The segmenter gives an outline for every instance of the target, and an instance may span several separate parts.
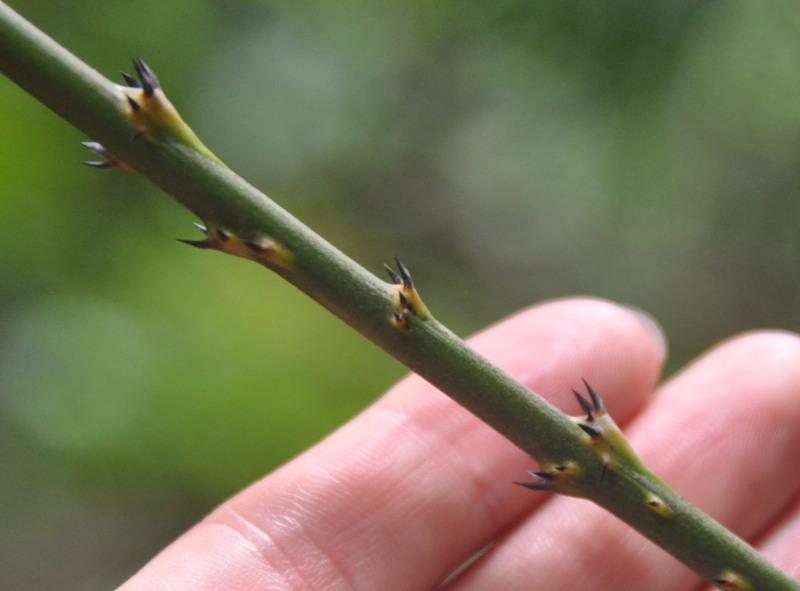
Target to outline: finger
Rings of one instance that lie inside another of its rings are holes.
[[[800,431],[796,427],[800,419],[800,338],[782,333],[765,333],[746,336],[721,345],[665,385],[628,428],[628,438],[645,463],[683,496],[741,535],[754,536],[778,515],[800,487],[800,471],[790,469],[800,451]],[[592,504],[577,499],[555,498],[512,533],[458,584],[455,589],[501,588],[505,590],[528,589],[535,573],[548,572],[546,580],[536,580],[541,591],[580,588],[603,590],[630,589],[669,590],[694,589],[700,581],[696,575],[622,523]]]
[[[785,572],[800,580],[800,493],[797,493],[793,504],[763,538],[757,547],[763,552],[765,556]]]
[[[531,466],[531,460],[495,432],[418,378],[409,378],[374,405],[316,447],[231,500],[160,555],[124,587],[125,591],[267,588],[271,589],[364,588],[419,589],[434,586],[459,562],[499,534],[542,499],[510,484]],[[608,404],[623,419],[639,407],[658,375],[665,351],[651,324],[629,310],[602,301],[582,299],[540,305],[502,323],[473,340],[474,346],[536,390],[562,402],[569,387],[585,377],[608,393]]]

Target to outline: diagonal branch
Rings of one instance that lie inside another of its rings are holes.
[[[569,417],[489,363],[429,314],[404,263],[397,260],[397,269],[388,268],[391,282],[384,282],[356,264],[226,167],[201,143],[166,98],[154,73],[140,58],[134,62],[138,78],[125,74],[126,87],[108,81],[0,2],[0,70],[21,87],[94,140],[86,146],[104,159],[89,163],[101,167],[115,166],[139,172],[196,214],[204,223],[196,225],[205,237],[188,243],[249,258],[276,272],[536,458],[541,470],[531,474],[537,480],[524,486],[588,498],[608,509],[706,578],[724,589],[796,590],[800,585],[763,559],[755,550],[687,503],[640,464],[595,392],[586,384],[591,401],[577,394],[585,417]]]

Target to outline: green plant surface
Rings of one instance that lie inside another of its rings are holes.
[[[415,204],[410,198],[417,192],[430,199],[430,180],[440,189],[442,176],[458,178],[457,186],[448,189],[467,202],[477,204],[476,196],[494,186],[494,191],[510,194],[508,212],[488,221],[477,207],[473,218],[460,220],[462,233],[473,237],[477,221],[489,222],[480,228],[487,234],[507,235],[508,245],[486,246],[480,253],[468,250],[469,241],[462,245],[447,245],[447,250],[479,258],[463,268],[451,272],[463,273],[462,284],[471,286],[469,290],[457,291],[467,312],[459,319],[453,302],[433,301],[433,307],[458,325],[473,327],[531,299],[549,294],[531,289],[531,284],[546,284],[553,294],[577,288],[613,296],[612,284],[629,298],[659,312],[659,316],[677,319],[677,314],[663,314],[658,306],[650,306],[644,290],[670,291],[673,305],[685,313],[684,301],[701,302],[698,308],[723,308],[716,311],[723,319],[712,330],[730,332],[731,309],[752,309],[751,299],[760,296],[738,291],[738,284],[773,286],[769,290],[778,295],[770,306],[758,306],[759,314],[771,314],[785,323],[793,323],[796,312],[780,303],[795,291],[782,288],[780,268],[793,268],[791,254],[779,245],[793,243],[794,225],[775,224],[775,220],[783,221],[787,210],[781,199],[793,193],[780,189],[782,180],[791,181],[786,155],[791,153],[782,137],[790,137],[792,104],[778,99],[792,92],[771,92],[760,108],[747,114],[748,125],[704,118],[701,112],[681,111],[679,115],[711,121],[711,138],[693,139],[695,143],[714,141],[715,133],[726,139],[736,129],[752,152],[769,145],[773,155],[765,160],[770,177],[750,176],[752,185],[775,184],[758,204],[737,200],[697,203],[702,212],[722,210],[726,223],[693,217],[699,212],[686,206],[695,198],[690,192],[658,211],[650,208],[667,201],[667,191],[686,191],[688,182],[660,182],[676,173],[667,166],[644,160],[648,153],[662,153],[666,141],[659,133],[644,133],[666,124],[658,117],[643,121],[623,118],[610,120],[618,124],[618,131],[631,130],[627,138],[613,133],[604,138],[596,126],[601,113],[595,105],[577,119],[583,128],[566,129],[566,136],[577,140],[559,145],[534,121],[530,130],[520,130],[516,136],[511,132],[519,119],[510,111],[521,91],[523,94],[541,83],[527,87],[514,82],[530,63],[510,57],[510,49],[498,47],[494,37],[486,41],[489,56],[503,60],[508,67],[497,74],[500,83],[491,86],[499,90],[488,107],[478,110],[452,129],[441,130],[452,145],[427,166],[439,167],[427,178],[418,158],[396,151],[408,143],[418,144],[416,135],[405,141],[390,141],[383,126],[375,127],[381,131],[354,136],[354,121],[381,121],[380,108],[393,115],[402,111],[396,102],[352,101],[368,86],[387,87],[369,80],[352,91],[335,84],[354,72],[329,72],[330,60],[320,69],[332,76],[323,86],[331,94],[303,93],[307,106],[285,98],[283,89],[303,86],[291,79],[288,56],[297,47],[280,43],[287,40],[296,42],[308,14],[287,15],[277,26],[278,36],[239,35],[213,56],[192,54],[187,48],[176,53],[204,68],[195,70],[194,118],[205,137],[214,137],[213,144],[232,156],[227,158],[271,179],[264,186],[278,186],[282,197],[287,193],[294,210],[302,212],[313,209],[298,193],[312,189],[322,194],[342,192],[342,186],[356,191],[346,191],[354,201],[328,207],[332,218],[316,223],[351,251],[364,241],[364,230],[346,226],[347,216],[359,216],[361,211],[383,212],[377,222],[396,232],[391,239],[408,260],[430,259],[405,253],[421,252],[426,226],[447,208],[448,191],[442,191],[437,201]],[[270,425],[272,436],[284,425],[306,432],[298,441],[312,441],[325,427],[314,428],[310,410],[317,407],[320,422],[330,426],[349,414],[366,400],[347,399],[347,392],[374,392],[399,373],[396,367],[347,335],[276,281],[236,264],[221,265],[214,257],[198,257],[197,254],[175,247],[175,254],[166,260],[163,236],[189,236],[187,218],[150,202],[142,183],[134,178],[92,176],[90,189],[80,186],[78,181],[91,176],[71,163],[87,156],[74,141],[78,138],[57,121],[30,107],[21,94],[8,85],[4,90],[12,116],[2,120],[21,137],[5,145],[4,186],[21,187],[25,195],[10,194],[3,205],[2,223],[7,224],[8,260],[25,270],[16,292],[6,287],[6,308],[15,312],[2,320],[6,334],[14,336],[6,342],[17,344],[19,335],[27,338],[28,353],[9,357],[20,371],[13,375],[4,366],[4,391],[10,391],[9,375],[17,392],[52,392],[52,398],[25,400],[24,395],[15,396],[5,406],[25,436],[35,438],[37,449],[61,449],[69,457],[103,457],[118,475],[122,464],[128,469],[132,458],[139,458],[145,471],[153,469],[154,459],[142,460],[142,446],[150,449],[154,457],[165,449],[164,441],[172,441],[175,427],[185,420],[186,430],[181,430],[184,450],[170,452],[183,474],[201,492],[198,505],[234,489],[265,466],[276,463],[298,450],[302,443],[293,443],[269,451],[270,456],[230,462],[226,449],[251,448],[247,441],[229,441],[230,448],[218,444],[225,441],[227,431],[219,425],[243,420],[234,406],[227,407],[230,414],[217,422],[220,407],[215,393],[226,390],[253,392],[242,377],[242,387],[231,386],[231,376],[240,376],[239,367],[256,367],[270,356],[269,369],[255,372],[255,378],[270,382],[270,387],[284,391],[295,383],[300,398],[284,417],[290,420],[275,420],[276,425]],[[682,76],[674,86],[672,97],[685,95],[685,104],[696,104],[691,101],[692,82],[704,61],[718,65],[714,58],[743,33],[734,23],[749,22],[745,37],[758,40],[759,26],[769,30],[769,20],[757,10],[740,6],[730,12],[735,18],[716,37],[702,39],[691,27],[684,28],[693,59],[683,64]],[[522,151],[513,147],[535,136],[556,153],[547,164],[557,164],[557,157],[576,165],[561,180],[548,179],[540,169],[529,168]],[[114,31],[104,33],[109,40],[124,32],[117,54],[126,56],[142,51],[144,45],[158,43],[159,35],[153,32],[150,39],[125,31],[123,18],[115,26],[100,20],[112,10],[89,11],[96,31]],[[231,101],[231,88],[254,95],[253,100],[261,102],[249,112],[278,110],[279,117],[264,115],[269,127],[249,138],[247,132],[258,128],[253,126],[252,116],[236,121],[236,113],[249,110],[222,108]],[[273,323],[268,339],[264,335],[248,336],[251,315],[223,309],[210,324],[203,306],[209,301],[240,301],[243,308],[262,312],[265,324]],[[719,253],[729,255],[728,268],[755,280],[737,281],[737,289],[725,279],[725,272],[703,277],[705,268],[720,268],[712,251],[689,264],[683,256],[695,253],[698,245],[720,243]],[[649,224],[658,219],[676,220],[665,228],[680,228],[681,243],[666,250],[655,239],[647,243],[655,258],[638,251]],[[220,76],[231,76],[226,53],[237,55],[237,48],[253,43],[250,67],[265,67],[267,74],[254,74],[242,80],[220,81]],[[560,269],[543,269],[544,259],[532,258],[527,272],[501,259],[520,248],[523,239],[559,263]],[[544,87],[553,94],[543,96],[533,91],[531,101],[525,104],[530,113],[581,87],[561,80]],[[75,414],[58,412],[58,393],[83,391],[92,396],[85,401],[82,423],[75,423]],[[84,48],[83,55],[99,56],[91,61],[104,64],[104,70],[112,72],[121,65],[114,51],[101,51],[86,39],[68,38],[71,45]],[[307,350],[308,342],[320,342],[326,356],[344,350],[335,343],[347,343],[348,356],[368,360],[348,373],[334,357],[312,356]],[[720,182],[730,167],[713,168],[698,186],[713,195],[727,195],[737,181]],[[563,227],[550,230],[533,222],[530,227],[512,225],[510,234],[502,232],[505,223],[516,219],[532,219],[520,215],[523,211],[542,219],[563,219]],[[575,239],[564,238],[579,235],[590,252],[584,262],[588,270],[566,263],[567,254],[559,243],[575,248]],[[315,398],[314,404],[305,404],[301,396],[331,382],[341,384],[342,394],[330,398]],[[328,373],[300,388],[299,375],[307,375],[309,359],[328,359],[324,364]],[[102,385],[92,385],[97,367],[110,367],[102,381],[120,386],[120,397],[104,400]],[[443,273],[434,266],[420,273],[426,294],[449,293],[446,286],[436,287],[437,276]],[[365,148],[372,156],[369,162],[360,159],[342,169],[338,158],[348,150],[359,152],[374,141],[385,150]],[[121,374],[111,369],[113,350],[122,343],[130,349],[129,368]],[[597,175],[608,154],[601,148],[610,141],[619,149],[611,154],[624,163],[625,175],[608,165],[605,173]],[[208,375],[185,360],[200,358],[227,368],[230,375]],[[630,196],[628,202],[598,201],[600,194],[584,187],[625,188],[617,194]],[[396,185],[397,177],[409,176],[395,169],[398,162],[418,170],[417,187]],[[742,242],[735,229],[755,219],[748,208],[758,207],[763,232],[756,227]],[[38,368],[24,365],[24,360],[61,358],[64,365],[51,364],[52,371],[37,375]],[[691,277],[692,265],[698,266],[699,282],[688,282],[680,298],[673,296],[676,277]],[[361,257],[370,261],[370,269],[380,270],[380,261],[390,258],[392,249],[381,246],[381,258],[363,249]],[[208,474],[202,470],[201,452],[219,457],[220,474]],[[627,273],[648,279],[628,292],[615,285]],[[563,195],[575,193],[581,206],[561,216],[558,203],[564,203]],[[472,171],[464,163],[487,160],[477,156],[483,148],[493,154],[487,169]],[[720,102],[712,106],[728,116],[742,111],[723,103],[731,98],[724,93],[713,98]],[[342,20],[316,41],[320,44],[332,43],[335,50]],[[179,71],[164,75],[164,66],[155,61],[171,90],[180,91]],[[644,204],[638,202],[646,185],[648,191],[654,184],[666,193]],[[172,17],[159,20],[158,31],[183,21],[180,2]],[[370,181],[377,184],[353,186],[365,168],[382,172]],[[626,228],[611,228],[604,221],[624,208]],[[322,188],[324,179],[312,176],[312,169],[333,170],[328,176],[340,184]],[[146,219],[132,231],[128,225],[109,225],[108,218]],[[73,354],[78,367],[85,365],[74,381],[63,380]],[[278,55],[268,65],[256,61],[256,56],[265,55],[260,48],[266,43]],[[170,292],[167,287],[176,282],[191,285],[194,277],[196,288],[187,296],[186,292]],[[473,72],[476,62],[489,69],[486,57],[475,56],[458,67]],[[552,198],[531,209],[528,194],[541,191]],[[381,21],[376,15],[365,15],[358,30],[364,37],[369,25]],[[150,376],[165,375],[163,383],[143,383],[141,367]],[[741,154],[716,155],[725,163],[739,166]],[[64,334],[85,334],[74,346],[64,346]],[[770,68],[791,67],[791,57],[770,61]],[[346,46],[326,55],[357,58]],[[320,68],[314,52],[306,53],[306,66]],[[294,318],[289,331],[272,317]],[[770,257],[759,257],[751,246],[770,249]],[[428,24],[432,29],[447,23],[445,14]],[[80,234],[92,239],[76,244],[74,228],[81,228]],[[255,82],[267,78],[284,83],[269,84],[267,90]],[[614,79],[616,93],[622,93],[626,80]],[[153,318],[168,318],[172,326],[166,330]],[[217,445],[201,445],[210,431]],[[733,81],[742,85],[744,98],[750,88],[738,76]],[[253,354],[259,347],[272,347],[269,355]],[[700,343],[714,339],[710,332],[703,337],[691,337]],[[308,129],[296,124],[312,113]],[[756,168],[752,162],[736,174],[744,175]],[[602,268],[603,277],[592,278],[592,267]],[[307,80],[318,80],[319,69],[308,72]],[[74,155],[66,155],[64,145],[75,144]],[[700,298],[691,298],[691,289],[705,290]],[[251,422],[237,433],[255,433]],[[287,334],[294,334],[294,347],[284,342]],[[693,323],[694,328],[708,327],[710,320]],[[275,402],[261,401],[264,409],[276,408]],[[425,216],[409,216],[408,211],[425,211]],[[361,377],[375,375],[373,387]],[[366,367],[381,367],[376,374],[368,374]],[[44,208],[40,196],[53,195]],[[171,392],[186,392],[180,399],[169,396]],[[199,396],[204,404],[185,404]],[[399,53],[392,56],[398,62],[408,58]],[[280,314],[274,314],[274,302],[280,302]],[[415,131],[431,122],[417,121]],[[248,401],[239,401],[240,408],[251,408]],[[222,130],[222,136],[209,136],[214,129]],[[317,33],[326,19],[319,15]],[[493,22],[503,24],[502,18],[492,14]],[[369,65],[360,64],[361,72],[371,71]],[[270,305],[264,305],[264,294],[270,294]],[[645,263],[646,273],[633,270]],[[51,414],[37,412],[40,408],[50,408]],[[686,171],[686,163],[671,162]],[[753,318],[751,321],[760,325],[765,318]],[[190,333],[191,327],[202,324],[202,328]],[[537,188],[536,183],[545,178],[545,185]],[[670,330],[681,335],[692,331]],[[486,15],[472,15],[473,22]],[[395,165],[380,167],[385,160]],[[380,201],[373,197],[388,192]],[[32,110],[40,120],[28,116]],[[527,179],[535,184],[524,188]],[[397,87],[388,86],[387,95]]]

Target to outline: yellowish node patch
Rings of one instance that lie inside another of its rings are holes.
[[[293,267],[294,258],[287,249],[272,239],[265,238],[249,241],[242,240],[231,232],[223,230],[216,230],[218,249],[224,252],[261,263],[288,269]]]
[[[737,572],[730,568],[726,568],[713,580],[714,585],[721,589],[728,591],[752,591],[753,589],[752,585]]]
[[[664,517],[670,517],[674,515],[674,513],[670,506],[665,503],[661,498],[650,492],[645,493],[645,503],[652,511]]]

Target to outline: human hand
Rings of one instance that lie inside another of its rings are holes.
[[[455,591],[497,589],[510,590],[696,590],[701,584],[699,577],[620,521],[585,500],[536,493],[513,484],[536,464],[515,446],[415,375],[401,382],[360,415],[308,451],[229,500],[165,550],[121,587],[120,591],[202,591],[378,589],[405,590],[434,589],[471,556],[488,546],[486,552],[447,587]],[[580,414],[570,390],[585,377],[604,398],[609,410],[645,463],[686,498],[752,543],[789,574],[800,575],[800,337],[780,332],[749,333],[720,344],[653,391],[666,349],[655,325],[633,311],[599,300],[573,299],[537,305],[493,327],[469,341],[478,350],[523,383],[571,414]]]

